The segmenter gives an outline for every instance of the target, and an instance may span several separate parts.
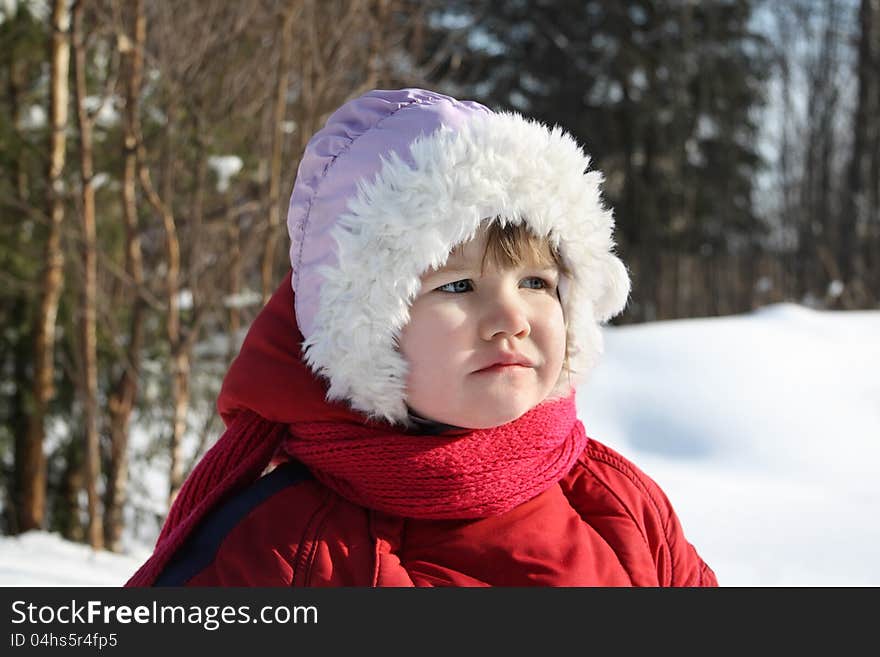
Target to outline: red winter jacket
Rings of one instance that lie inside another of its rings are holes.
[[[503,515],[475,520],[426,520],[397,517],[354,505],[315,480],[303,465],[287,460],[259,479],[232,491],[197,521],[170,559],[163,556],[154,585],[227,586],[717,586],[716,577],[685,538],[679,521],[662,490],[627,459],[592,439],[578,461],[557,485]],[[318,419],[349,420],[356,416],[345,406],[324,400],[325,388],[304,365],[298,348],[301,341],[293,317],[293,297],[288,276],[255,322],[225,381],[217,407],[228,425],[241,413],[255,413],[273,422],[288,423]]]

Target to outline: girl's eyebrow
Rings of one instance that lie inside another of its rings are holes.
[[[445,265],[438,269],[433,271],[432,273],[448,273],[463,272],[467,272],[473,269],[467,265]]]
[[[451,263],[447,261],[447,263],[436,269],[429,269],[422,275],[432,275],[448,273],[468,272],[473,271],[474,268],[467,263]]]
[[[460,265],[447,265],[435,270],[430,270],[423,275],[430,276],[452,274],[472,273],[480,269],[465,264]],[[559,267],[554,264],[536,264],[530,267],[524,265],[523,269],[529,269],[535,272],[559,274]]]

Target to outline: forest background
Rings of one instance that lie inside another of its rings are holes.
[[[0,484],[0,533],[45,529],[109,550],[123,550],[125,536],[153,534],[186,474],[222,428],[213,407],[222,377],[251,321],[289,268],[284,217],[299,158],[308,139],[339,104],[371,88],[426,87],[562,126],[574,134],[606,175],[605,196],[616,212],[618,251],[633,275],[633,297],[617,324],[736,314],[783,300],[821,309],[880,308],[880,0],[494,0],[264,0],[163,2],[159,0],[4,0],[0,5]],[[139,492],[149,487],[133,464],[148,461],[165,469],[169,496],[159,506],[138,503]]]

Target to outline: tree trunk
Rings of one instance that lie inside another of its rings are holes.
[[[231,202],[228,201],[226,222],[228,245],[229,261],[228,292],[230,301],[228,308],[228,341],[227,362],[231,363],[237,351],[237,338],[241,325],[241,314],[239,302],[241,291],[241,282],[242,274],[239,217],[233,210]]]
[[[45,519],[46,463],[43,448],[45,421],[49,403],[54,394],[54,348],[57,312],[63,281],[64,256],[61,247],[61,232],[64,215],[62,175],[65,163],[67,118],[69,89],[68,82],[70,47],[68,34],[70,15],[67,0],[54,0],[52,12],[52,32],[50,54],[50,89],[49,110],[50,124],[47,199],[49,224],[45,247],[45,268],[42,275],[40,301],[34,328],[34,359],[31,415],[26,434],[17,444],[15,464],[18,495],[18,531],[42,528]]]
[[[780,136],[778,172],[780,183],[780,223],[783,230],[790,234],[799,234],[799,226],[802,220],[798,206],[797,183],[798,172],[795,146],[799,140],[793,133],[794,114],[792,90],[792,61],[788,55],[793,49],[791,44],[792,36],[799,32],[792,26],[789,8],[777,2],[772,8],[777,22],[774,38],[778,43],[779,60],[780,108],[778,130]],[[783,251],[779,256],[782,261],[784,275],[781,280],[783,299],[799,299],[798,280],[798,250],[786,244]]]
[[[203,253],[202,242],[202,236],[204,219],[205,193],[208,172],[207,161],[208,145],[202,135],[207,130],[200,118],[196,116],[196,140],[195,185],[189,229],[189,244],[186,261],[189,266],[189,286],[193,296],[193,307],[198,307],[201,289],[198,283],[202,268],[199,260]]]
[[[268,301],[276,285],[274,274],[274,258],[278,243],[280,226],[280,201],[281,169],[284,138],[283,124],[286,113],[288,80],[289,76],[291,36],[295,5],[291,5],[285,12],[280,30],[278,67],[276,81],[272,130],[273,134],[268,198],[268,223],[266,239],[261,268],[262,296],[264,304]]]
[[[143,69],[143,51],[146,33],[144,10],[144,0],[134,2],[134,27],[132,39],[125,38],[120,41],[125,73],[125,108],[123,118],[124,139],[123,144],[124,171],[122,190],[123,219],[125,224],[126,272],[130,278],[132,304],[127,351],[120,375],[109,397],[110,433],[110,445],[104,505],[105,517],[104,525],[106,546],[113,551],[120,550],[123,525],[123,511],[128,481],[128,445],[130,419],[136,402],[139,386],[141,350],[143,344],[145,303],[141,295],[144,279],[136,194],[137,162],[137,143],[139,131],[138,111]]]
[[[8,417],[9,428],[15,437],[16,443],[16,454],[21,452],[19,443],[27,434],[29,418],[26,403],[29,391],[22,385],[16,385],[10,403],[10,411]],[[5,521],[10,534],[19,534],[19,506],[22,501],[17,492],[18,481],[15,477],[8,485],[6,497],[10,502],[3,511]],[[17,348],[13,356],[13,369],[15,381],[23,382],[27,380],[28,370],[31,365],[31,357],[30,350]],[[25,293],[20,293],[14,300],[11,305],[10,321],[12,326],[22,326],[26,321],[30,305]],[[27,338],[23,336],[19,344],[24,343]],[[16,478],[18,473],[16,462]]]
[[[173,408],[171,437],[170,442],[169,495],[168,502],[170,507],[183,481],[182,439],[186,426],[186,412],[188,405],[188,389],[187,382],[189,362],[187,351],[181,339],[180,318],[180,247],[175,218],[168,203],[169,199],[160,198],[152,183],[147,161],[143,140],[139,139],[138,150],[139,172],[140,182],[151,205],[161,217],[165,235],[165,246],[167,271],[165,283],[166,293],[166,336],[170,350],[171,366],[171,393]],[[165,128],[170,130],[170,121]]]
[[[28,379],[28,371],[31,364],[31,355],[28,349],[15,348],[13,355],[13,363],[14,381],[20,382],[14,388],[10,401],[8,420],[9,429],[15,438],[14,451],[16,455],[16,463],[13,481],[7,483],[7,488],[4,492],[6,498],[9,502],[3,510],[3,521],[11,534],[18,533],[20,494],[18,455],[23,453],[27,434],[30,414],[28,407],[29,392],[24,384]],[[10,106],[10,120],[16,142],[22,143],[22,96],[25,83],[23,66],[13,58],[9,58],[7,76],[7,93]],[[12,165],[16,199],[24,209],[29,198],[27,170],[22,157],[13,157]],[[20,291],[11,299],[9,319],[10,326],[21,326],[27,322],[30,307],[29,294],[25,291]],[[18,347],[27,337],[23,336],[21,340],[15,340]]]
[[[168,503],[170,507],[183,483],[184,477],[183,439],[187,426],[187,415],[189,399],[189,376],[190,360],[188,351],[178,338],[178,342],[172,352],[172,389],[173,407],[172,432],[170,449],[171,455],[169,482],[169,494]]]
[[[7,88],[10,107],[9,117],[16,140],[20,142],[21,137],[22,97],[23,88],[26,83],[23,77],[23,66],[13,58],[9,58],[7,76]],[[27,171],[21,157],[14,157],[11,163],[16,193],[19,200],[23,202],[27,201],[29,195]],[[18,153],[22,152],[19,146]]]
[[[76,104],[80,139],[80,153],[82,196],[82,249],[83,277],[81,307],[82,317],[80,322],[82,357],[84,441],[84,462],[85,486],[87,494],[88,542],[95,549],[102,549],[104,536],[97,489],[100,472],[100,453],[97,410],[97,387],[96,291],[97,283],[95,210],[95,194],[93,184],[92,121],[85,104],[87,94],[86,81],[86,58],[83,29],[84,0],[77,0],[73,7],[73,42]]]
[[[868,5],[864,10],[866,14],[864,22],[870,24],[869,49],[869,69],[866,77],[871,83],[867,114],[870,119],[870,129],[867,149],[870,154],[869,159],[867,184],[868,210],[868,224],[865,230],[866,237],[863,249],[864,257],[871,262],[868,272],[869,282],[865,287],[873,291],[873,304],[880,302],[880,0],[866,0],[862,5]]]
[[[372,26],[369,50],[366,54],[368,60],[367,75],[363,85],[364,89],[385,88],[389,86],[386,81],[389,77],[387,70],[387,59],[385,55],[388,42],[388,36],[386,32],[389,27],[389,15],[392,8],[390,0],[374,0],[369,10]]]
[[[867,267],[870,250],[880,248],[875,235],[871,235],[867,229],[871,224],[880,221],[880,181],[880,169],[880,79],[880,0],[862,0],[859,13],[860,35],[858,55],[858,96],[853,125],[853,144],[844,199],[841,227],[841,236],[838,259],[845,283],[849,286],[858,281],[870,288],[870,281],[862,280],[870,277]],[[863,255],[859,245],[859,232],[863,235],[866,249]]]
[[[821,227],[821,244],[835,253],[838,249],[840,216],[834,210],[832,197],[836,184],[834,168],[834,155],[837,148],[834,120],[838,111],[839,97],[838,86],[835,81],[835,72],[841,67],[838,52],[838,34],[841,30],[839,8],[835,2],[828,2],[825,19],[827,21],[823,39],[818,81],[820,85],[821,107],[819,115],[813,118],[820,132],[819,145],[819,158],[818,213],[815,218]],[[819,296],[824,296],[831,281],[822,278],[823,286],[816,291]]]
[[[85,485],[84,478],[83,449],[84,443],[74,438],[69,443],[66,449],[64,467],[61,477],[61,484],[53,515],[53,527],[57,526],[63,537],[70,541],[81,542],[86,539],[86,532],[82,522],[80,511],[80,495]]]

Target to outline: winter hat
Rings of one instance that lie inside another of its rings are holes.
[[[568,323],[570,376],[575,384],[591,369],[603,348],[599,325],[623,310],[631,287],[626,269],[613,252],[613,215],[600,198],[601,172],[589,170],[590,159],[569,133],[511,112],[495,112],[482,105],[413,87],[399,90],[373,90],[342,105],[308,142],[299,166],[287,216],[296,320],[304,337],[302,353],[311,370],[328,381],[327,401],[343,400],[372,419],[408,424],[405,392],[407,365],[395,342],[409,318],[410,304],[419,291],[421,274],[444,264],[454,247],[473,238],[484,219],[525,226],[538,237],[547,238],[572,274],[559,284]]]

